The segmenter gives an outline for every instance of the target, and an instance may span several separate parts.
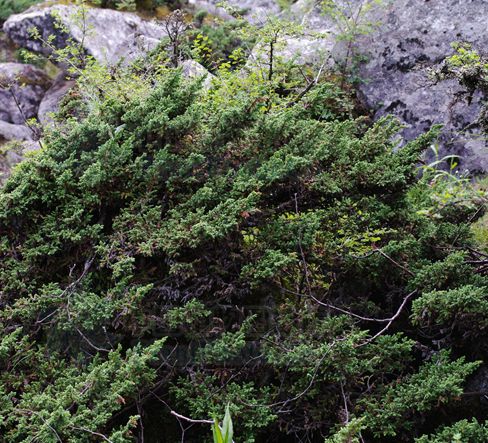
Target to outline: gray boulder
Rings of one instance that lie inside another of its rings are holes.
[[[15,46],[8,38],[3,32],[0,32],[0,63],[9,62],[14,62],[17,60],[16,55],[16,50]]]
[[[260,24],[265,23],[268,17],[280,14],[281,10],[278,4],[275,0],[230,0],[226,2],[232,8],[242,15],[250,22],[256,24]],[[212,14],[225,19],[231,19],[232,17],[225,9],[219,6],[222,0],[189,0],[189,4],[198,10],[199,9],[205,10]]]
[[[16,63],[0,63],[0,120],[14,124],[23,124],[26,120],[37,116],[38,109],[45,92],[51,87],[52,81],[43,71],[36,67],[31,65]]]
[[[10,123],[0,120],[0,141],[23,140],[31,140],[33,135],[31,130],[27,127],[23,125],[14,124]]]
[[[52,45],[58,48],[65,48],[70,38],[76,43],[82,45],[84,50],[98,61],[105,64],[116,64],[122,59],[129,61],[139,56],[145,51],[153,49],[166,34],[163,28],[153,21],[147,21],[134,14],[106,9],[90,8],[82,9],[76,6],[57,5],[49,7],[34,7],[23,13],[11,16],[3,25],[4,32],[19,46],[41,54],[48,55],[52,52],[43,42],[31,36],[30,29],[36,27],[43,41],[47,41],[52,35]],[[56,23],[61,23],[62,27],[56,26]]]
[[[323,14],[320,5],[321,1],[315,0],[298,0],[290,6],[289,10],[284,13],[287,18],[300,23],[308,30],[311,31],[335,34],[339,31],[333,20]]]
[[[366,104],[373,109],[376,117],[388,114],[395,114],[407,125],[402,135],[409,141],[437,122],[445,126],[441,139],[444,154],[449,153],[460,155],[462,165],[474,172],[488,172],[488,151],[484,140],[473,125],[480,109],[481,96],[476,97],[471,104],[455,98],[461,89],[456,82],[450,81],[433,84],[429,77],[429,68],[435,67],[446,57],[453,53],[451,42],[464,41],[472,43],[473,47],[483,52],[488,45],[488,35],[486,31],[486,18],[488,14],[488,2],[481,0],[394,0],[386,10],[375,13],[372,19],[381,22],[378,29],[358,42],[359,50],[368,57],[368,62],[361,67],[360,74],[364,81],[359,88]]]
[[[209,88],[212,82],[212,78],[215,76],[209,72],[204,66],[192,59],[189,59],[182,62],[180,66],[182,70],[182,73],[185,78],[192,79],[196,79],[204,77],[203,85],[205,88]]]
[[[64,75],[62,73],[56,80],[49,90],[47,90],[40,103],[38,111],[38,119],[44,127],[52,121],[52,114],[58,111],[59,104],[64,95],[73,87],[75,83],[74,81],[66,80]]]
[[[274,59],[288,62],[292,62],[297,65],[301,65],[326,66],[330,68],[335,64],[332,55],[334,44],[332,39],[315,35],[300,35],[302,36],[284,37],[279,39],[274,48]],[[246,66],[246,68],[251,70],[256,69],[263,71],[269,70],[270,61],[269,48],[264,46],[261,42],[254,47]]]

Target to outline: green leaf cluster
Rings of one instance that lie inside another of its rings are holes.
[[[0,22],[6,21],[10,15],[19,13],[23,11],[33,5],[40,2],[38,0],[0,0]]]

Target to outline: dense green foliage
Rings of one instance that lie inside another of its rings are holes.
[[[0,192],[0,367],[0,434],[4,442],[139,442],[212,441],[211,420],[222,416],[227,404],[236,428],[235,442],[454,442],[485,441],[487,410],[479,380],[486,368],[487,260],[472,238],[470,224],[483,213],[484,195],[472,189],[470,183],[430,166],[419,169],[419,159],[436,138],[437,128],[399,149],[396,137],[400,125],[389,117],[373,123],[355,114],[353,101],[333,83],[319,81],[303,85],[292,66],[275,66],[267,72],[235,72],[223,65],[209,86],[201,79],[184,79],[178,69],[169,69],[154,52],[151,59],[106,76],[102,67],[90,65],[66,101],[57,125],[43,135],[43,149],[21,163]],[[221,429],[231,429],[227,418]],[[464,392],[468,381],[474,391]]]
[[[207,22],[205,14],[200,13],[195,16],[194,25],[188,35],[189,42],[188,43],[189,48],[188,53],[205,67],[212,72],[216,72],[223,62],[228,62],[234,68],[244,64],[248,55],[256,40],[256,36],[252,35],[246,34],[246,25],[242,20],[228,21],[220,23]]]
[[[429,437],[425,436],[415,440],[418,443],[462,443],[466,442],[473,443],[482,443],[488,441],[488,426],[480,424],[475,420],[469,422],[466,420],[461,420],[452,426],[443,428],[438,434]]]
[[[0,0],[0,22],[6,20],[10,15],[18,13],[39,2],[41,0]]]

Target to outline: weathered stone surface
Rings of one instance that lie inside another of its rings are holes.
[[[0,140],[8,140],[6,141],[15,140],[29,140],[32,138],[32,134],[31,130],[27,127],[23,125],[14,124],[10,123],[0,120]]]
[[[58,109],[59,104],[63,96],[73,87],[75,82],[66,80],[62,73],[56,80],[49,90],[47,90],[39,106],[38,113],[38,118],[42,125],[47,125],[51,120],[52,113],[55,113]]]
[[[0,63],[9,62],[16,62],[16,55],[15,46],[8,38],[4,33],[0,31]]]
[[[264,23],[269,16],[273,16],[278,14],[282,11],[276,1],[272,0],[230,0],[226,3],[246,18],[249,22],[257,24]],[[197,9],[203,9],[214,15],[219,16],[225,19],[233,18],[225,9],[218,6],[221,0],[189,0],[189,4],[193,5]]]
[[[185,78],[194,79],[202,77],[205,77],[204,83],[204,87],[206,88],[210,87],[212,80],[213,76],[204,66],[192,59],[188,59],[181,63],[182,73]]]
[[[331,56],[334,44],[331,39],[305,35],[297,37],[286,37],[280,40],[275,44],[274,51],[274,58],[286,61],[292,61],[296,64],[301,65],[309,65],[320,66],[324,64],[330,67],[335,63]],[[252,67],[257,66],[263,69],[268,69],[269,65],[269,49],[265,48],[260,44],[257,44],[253,51],[248,63],[248,67]]]
[[[42,41],[32,38],[29,30],[33,27],[37,28],[43,40],[47,41],[53,35],[51,42],[57,49],[65,47],[69,40],[82,44],[85,51],[101,63],[112,64],[117,63],[122,59],[131,60],[154,48],[166,34],[162,27],[153,22],[146,21],[133,14],[110,10],[90,8],[86,10],[86,27],[89,31],[84,35],[82,10],[75,6],[58,5],[50,7],[35,7],[21,14],[11,16],[4,24],[4,31],[16,45],[47,56],[52,52]],[[0,140],[24,140],[22,148],[17,151],[9,151],[0,161],[1,182],[9,173],[12,166],[21,160],[26,150],[38,149],[38,143],[30,141],[33,136],[32,131],[24,125],[25,119],[37,117],[44,126],[51,122],[51,114],[56,111],[63,95],[69,90],[73,83],[65,80],[62,74],[54,82],[42,71],[34,66],[15,63],[0,63],[0,78],[3,84],[11,84],[15,99],[8,87],[0,90]],[[56,19],[62,23],[64,30],[56,26]]]
[[[32,118],[37,116],[39,105],[45,93],[50,87],[52,83],[50,79],[43,71],[36,67],[31,65],[16,63],[0,63],[0,99],[0,120],[14,124],[23,124],[26,119]]]
[[[365,82],[359,87],[365,101],[375,112],[376,118],[392,112],[409,126],[402,132],[406,140],[410,140],[435,123],[445,124],[442,140],[444,152],[462,155],[462,164],[472,171],[488,171],[488,154],[485,141],[476,134],[476,130],[463,133],[465,128],[475,120],[480,107],[480,96],[469,105],[464,101],[455,102],[455,95],[461,88],[454,82],[444,82],[434,85],[429,79],[428,68],[435,66],[452,53],[451,42],[466,41],[482,52],[488,47],[488,35],[486,31],[486,18],[488,14],[488,2],[481,0],[395,0],[387,9],[376,13],[373,18],[382,23],[377,30],[359,41],[359,50],[368,56],[369,62],[361,67],[361,76]]]
[[[111,64],[118,63],[121,59],[130,60],[136,58],[143,52],[154,48],[162,37],[166,35],[164,29],[154,22],[144,20],[134,14],[107,9],[89,8],[85,9],[86,13],[82,14],[83,10],[75,6],[58,5],[50,7],[34,7],[23,13],[11,16],[4,24],[3,28],[5,33],[18,45],[35,52],[47,55],[52,51],[40,41],[31,37],[29,30],[33,27],[37,28],[43,40],[47,41],[50,36],[54,36],[52,43],[57,48],[64,48],[71,37],[76,42],[82,44],[86,52],[102,63]],[[55,25],[57,19],[63,24],[64,31]]]
[[[319,4],[321,3],[316,0],[298,0],[290,6],[289,10],[284,13],[287,18],[300,23],[308,30],[311,31],[335,34],[337,31],[335,24],[330,18],[323,14]]]

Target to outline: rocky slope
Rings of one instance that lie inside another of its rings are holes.
[[[52,51],[44,42],[53,37],[52,45],[58,48],[63,48],[70,41],[81,44],[87,53],[91,55],[98,61],[105,64],[111,64],[118,63],[121,59],[132,60],[148,50],[153,49],[166,34],[163,28],[150,21],[144,20],[134,14],[105,9],[88,8],[84,10],[75,6],[59,5],[47,8],[34,8],[24,13],[11,16],[4,24],[3,29],[13,42],[19,46],[48,56]],[[30,30],[34,27],[38,29],[41,39],[32,37]]]
[[[3,86],[0,89],[0,120],[17,125],[23,124],[25,120],[36,117],[43,97],[51,86],[52,82],[50,78],[40,69],[32,65],[17,63],[7,63],[0,64],[0,84]]]
[[[56,111],[59,101],[72,85],[74,81],[67,80],[60,63],[61,73],[54,79],[35,66],[11,62],[15,57],[14,48],[24,48],[40,55],[49,56],[52,52],[51,47],[64,48],[69,42],[81,45],[84,51],[102,64],[114,64],[122,60],[130,61],[156,46],[165,34],[163,28],[134,14],[105,9],[88,9],[85,16],[80,8],[75,6],[57,5],[52,7],[36,6],[23,13],[11,16],[3,25],[4,36],[0,42],[0,80],[3,86],[0,90],[0,140],[30,140],[37,137],[25,124],[26,120],[36,118],[43,126],[49,122],[51,113]],[[17,161],[22,157],[17,154],[0,167],[4,173]],[[35,27],[39,32],[39,38],[34,38],[31,31]],[[32,149],[32,144],[27,142],[26,149]]]
[[[374,18],[382,22],[377,30],[359,42],[360,50],[368,56],[369,62],[362,66],[360,73],[364,81],[359,88],[367,105],[373,108],[377,117],[390,113],[397,115],[407,126],[403,133],[405,138],[411,140],[433,124],[440,123],[446,126],[441,141],[446,152],[462,155],[463,165],[474,172],[486,172],[488,168],[488,154],[486,142],[480,138],[477,127],[466,128],[475,121],[479,111],[481,97],[476,97],[471,104],[458,95],[461,90],[457,84],[450,81],[434,84],[429,77],[429,68],[435,67],[447,56],[453,54],[451,43],[459,41],[468,42],[476,49],[482,52],[488,47],[488,35],[486,31],[486,18],[488,14],[488,2],[481,0],[394,0],[386,10],[376,12]]]
[[[376,119],[391,112],[406,124],[402,134],[405,140],[411,140],[435,123],[446,125],[441,140],[443,152],[462,155],[462,165],[473,172],[486,172],[488,168],[488,154],[485,141],[480,137],[475,123],[482,97],[476,97],[470,105],[461,97],[459,85],[449,81],[433,85],[428,72],[452,52],[451,43],[457,41],[471,42],[475,48],[482,51],[488,45],[485,18],[488,14],[488,3],[482,0],[391,0],[382,8],[373,9],[363,20],[378,23],[373,31],[356,42],[357,51],[368,60],[359,66],[359,96],[373,112]],[[120,59],[132,59],[156,45],[165,34],[162,28],[135,15],[111,10],[88,10],[87,20],[91,29],[88,37],[83,39],[76,17],[77,11],[73,6],[57,6],[49,8],[34,8],[22,14],[10,17],[4,25],[4,31],[16,45],[46,55],[50,50],[29,36],[29,27],[38,26],[43,38],[54,35],[54,43],[61,48],[69,38],[83,44],[84,49],[102,63],[114,63]],[[336,39],[341,30],[337,23],[322,14],[316,3],[308,0],[299,0],[284,12],[271,0],[249,0],[245,2],[230,2],[253,23],[264,23],[270,16],[281,15],[302,23],[307,31],[322,31],[325,37],[317,40],[309,36],[289,40],[282,55],[304,62],[323,60],[328,56],[340,62],[345,54],[344,43]],[[216,13],[226,18],[231,17],[213,1],[190,0],[194,7]],[[61,94],[67,87],[58,81],[44,102],[52,110]],[[38,96],[24,105],[30,116],[36,116],[36,109],[44,110],[46,106],[40,106],[45,90],[38,89]],[[18,118],[13,122],[11,102],[6,108],[11,111],[0,113],[0,118],[9,123],[19,124]],[[53,15],[59,17],[64,26],[63,30],[55,27]],[[25,68],[31,70],[35,79],[38,74],[34,68]]]
[[[444,153],[461,155],[461,164],[473,172],[486,172],[488,168],[488,154],[486,142],[481,138],[475,123],[482,97],[477,96],[470,105],[462,98],[460,86],[451,81],[434,84],[429,75],[430,70],[453,52],[451,44],[458,41],[468,42],[481,52],[488,46],[488,35],[486,31],[486,18],[488,14],[488,2],[481,0],[385,0],[383,7],[373,8],[361,21],[377,24],[371,33],[360,38],[355,44],[357,52],[368,60],[359,66],[359,88],[360,96],[367,107],[371,108],[376,118],[393,113],[406,125],[402,134],[405,140],[411,140],[434,124],[441,124],[445,126],[440,142]],[[322,32],[328,37],[312,42],[308,39],[290,39],[288,50],[283,53],[291,58],[301,51],[309,61],[322,50],[329,51],[337,61],[341,61],[345,53],[344,43],[335,39],[341,30],[335,21],[324,15],[315,1],[299,0],[281,15],[304,24],[306,32]],[[234,7],[240,7],[251,22],[260,22],[277,13],[276,5],[273,1],[257,0],[253,2],[230,2]],[[216,2],[203,2],[192,0],[199,6],[214,11]],[[357,1],[358,7],[367,2]]]

